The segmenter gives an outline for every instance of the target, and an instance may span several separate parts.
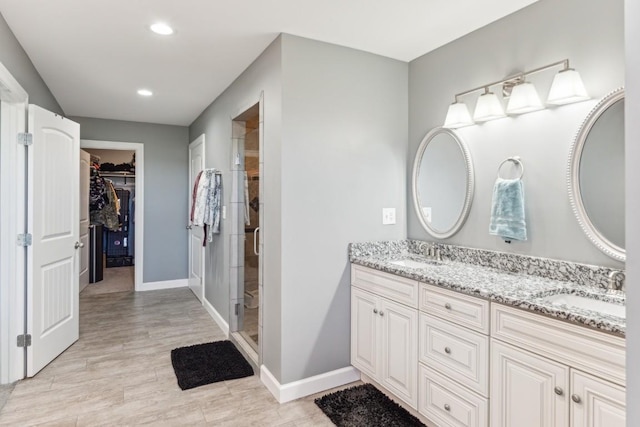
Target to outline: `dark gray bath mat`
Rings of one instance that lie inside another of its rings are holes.
[[[180,388],[184,390],[216,382],[252,376],[254,373],[252,368],[242,355],[230,341],[219,341],[172,349],[171,354],[172,363]]]
[[[343,427],[379,426],[402,427],[425,426],[419,420],[370,384],[364,384],[328,394],[320,398],[315,399],[315,403],[336,426]]]

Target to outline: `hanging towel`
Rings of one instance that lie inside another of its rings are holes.
[[[212,241],[213,235],[220,233],[221,197],[221,175],[216,173],[216,169],[205,169],[201,174],[195,189],[194,187],[195,197],[192,208],[192,221],[195,226],[203,226],[205,230],[205,238],[202,245],[205,246],[207,241]]]
[[[491,215],[489,231],[490,234],[500,236],[508,243],[512,240],[527,240],[527,235],[525,217],[525,210],[524,189],[522,179],[506,179],[498,178],[495,183],[493,191]]]
[[[245,224],[246,226],[250,226],[250,213],[249,208],[250,210],[249,199],[248,177],[248,175],[246,171],[244,171],[244,202],[245,220]]]
[[[198,188],[201,177],[203,172],[201,170],[196,177],[194,184],[194,186],[192,192],[192,200],[190,215],[190,220],[193,224],[194,220],[194,215],[197,198]]]
[[[207,238],[210,243],[213,239],[213,234],[220,234],[221,200],[221,175],[214,169],[205,171],[207,172],[209,185],[207,193],[207,202],[205,212],[205,217],[204,221],[208,229]]]

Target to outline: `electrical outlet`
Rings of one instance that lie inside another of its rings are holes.
[[[383,208],[382,213],[382,224],[384,225],[388,225],[395,224],[396,222],[396,209],[394,208]]]
[[[432,221],[432,208],[430,207],[422,207],[422,211],[426,222],[429,223],[433,222]]]

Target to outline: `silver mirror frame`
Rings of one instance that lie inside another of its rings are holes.
[[[413,202],[416,213],[419,220],[424,229],[433,237],[437,239],[445,239],[450,237],[457,233],[464,224],[468,216],[473,199],[475,182],[474,181],[474,171],[470,153],[466,145],[458,135],[452,130],[441,127],[437,127],[428,132],[421,142],[415,156],[412,177],[412,190]],[[434,229],[427,223],[420,208],[420,201],[417,189],[419,171],[424,153],[429,143],[439,134],[448,134],[456,141],[463,155],[467,173],[467,181],[465,198],[462,210],[458,219],[452,227],[448,230],[441,232]]]
[[[601,251],[611,258],[624,262],[626,261],[626,250],[613,243],[604,236],[593,224],[588,215],[582,200],[580,184],[580,162],[583,150],[589,133],[599,117],[610,107],[617,102],[624,99],[624,88],[620,88],[605,96],[589,113],[577,133],[571,148],[569,156],[567,172],[567,183],[570,203],[575,216],[583,231],[592,243]]]

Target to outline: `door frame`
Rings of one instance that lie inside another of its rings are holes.
[[[80,149],[95,149],[118,150],[135,151],[136,158],[135,173],[135,192],[136,204],[134,218],[135,224],[135,232],[134,236],[135,248],[134,254],[135,274],[135,291],[144,291],[143,275],[144,243],[144,144],[136,142],[124,142],[80,139]]]
[[[193,147],[200,144],[202,145],[203,169],[206,167],[206,153],[205,134],[203,133],[191,142],[189,144],[188,158],[189,166],[189,186],[191,186],[191,168],[192,160],[191,156]],[[199,297],[201,303],[204,305],[205,301],[205,287],[206,279],[205,281],[206,268],[205,264],[206,260],[206,249],[203,245],[201,248],[202,254],[201,276],[202,278],[202,291]],[[189,229],[189,241],[188,250],[189,274],[187,278],[188,282],[190,280],[192,256],[191,233],[191,229]],[[189,209],[187,215],[188,221],[188,225],[191,226],[190,220],[191,216],[192,192],[188,191],[188,201],[187,205]],[[202,237],[206,240],[206,234]]]
[[[7,89],[0,91],[0,164],[0,237],[0,311],[0,384],[10,383],[26,377],[26,348],[17,347],[15,337],[26,333],[26,310],[25,301],[26,283],[25,279],[26,257],[26,248],[21,248],[16,245],[17,234],[26,232],[26,148],[17,144],[17,134],[26,130],[26,121],[28,105],[28,94],[2,63],[0,63],[0,86]]]

